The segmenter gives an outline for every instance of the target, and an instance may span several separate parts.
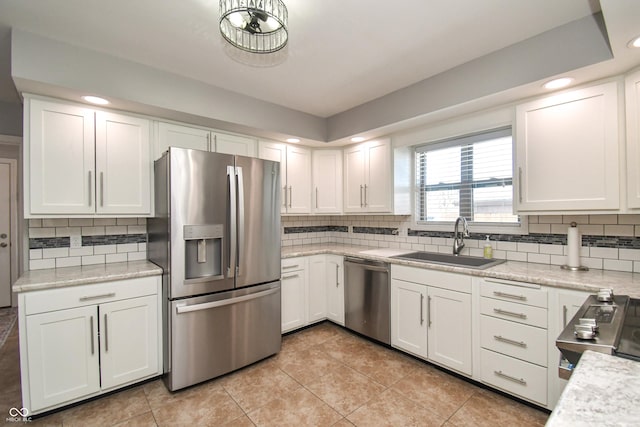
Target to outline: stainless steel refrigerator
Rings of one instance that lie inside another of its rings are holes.
[[[281,344],[279,163],[253,158],[171,147],[155,164],[155,217],[148,221],[148,258],[163,268],[164,320],[164,369],[166,386],[173,391],[219,376],[277,353]]]

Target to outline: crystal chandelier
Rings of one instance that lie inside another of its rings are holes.
[[[288,40],[288,32],[287,28],[288,18],[287,8],[281,0],[220,0],[220,30],[223,37],[232,45],[247,52],[258,53],[273,53],[283,48]]]

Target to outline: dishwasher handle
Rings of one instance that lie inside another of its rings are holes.
[[[388,263],[376,261],[368,260],[359,258],[345,257],[345,264],[355,264],[369,270],[385,272],[389,272],[390,268]]]

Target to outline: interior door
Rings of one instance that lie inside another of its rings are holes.
[[[281,259],[280,248],[281,243],[280,216],[280,182],[279,163],[241,156],[236,156],[236,165],[238,188],[238,270],[236,274],[236,287],[240,287],[269,282],[280,279],[280,263]]]
[[[10,213],[11,207],[11,192],[10,187],[11,179],[11,174],[10,165],[6,163],[0,163],[0,307],[11,306],[11,248],[10,244],[11,238],[11,217]]]

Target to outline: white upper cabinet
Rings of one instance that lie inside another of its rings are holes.
[[[257,140],[253,138],[244,136],[219,133],[213,133],[213,139],[215,143],[215,152],[227,154],[238,155],[250,157],[256,157],[257,153]]]
[[[619,188],[618,86],[615,81],[588,88],[567,92],[521,104],[516,108],[516,169],[514,173],[518,180],[515,197],[519,212],[563,212],[614,210],[620,209]]]
[[[625,82],[626,94],[625,98],[626,102],[627,145],[626,157],[627,163],[627,204],[629,208],[640,208],[640,69],[626,76]]]
[[[381,140],[379,141],[371,141],[345,149],[344,154],[344,187],[345,197],[344,208],[345,212],[392,212],[392,196],[391,149],[389,140]]]
[[[312,167],[313,183],[312,204],[314,213],[320,213],[324,214],[333,213],[341,213],[343,201],[342,194],[343,181],[342,178],[342,151],[338,150],[314,150],[312,157],[313,162]]]
[[[269,160],[280,162],[281,186],[281,212],[291,214],[307,214],[311,212],[311,150],[300,146],[295,146],[272,142],[260,142],[259,149],[259,158]]]
[[[157,146],[155,151],[154,160],[159,159],[166,150],[171,146],[183,148],[211,151],[210,135],[210,131],[205,129],[191,127],[161,122],[158,125]]]
[[[25,138],[25,217],[33,217],[64,214],[85,216],[94,214],[117,215],[151,215],[151,184],[152,164],[150,160],[150,124],[146,119],[98,111],[74,105],[27,98],[25,112],[28,132]]]

